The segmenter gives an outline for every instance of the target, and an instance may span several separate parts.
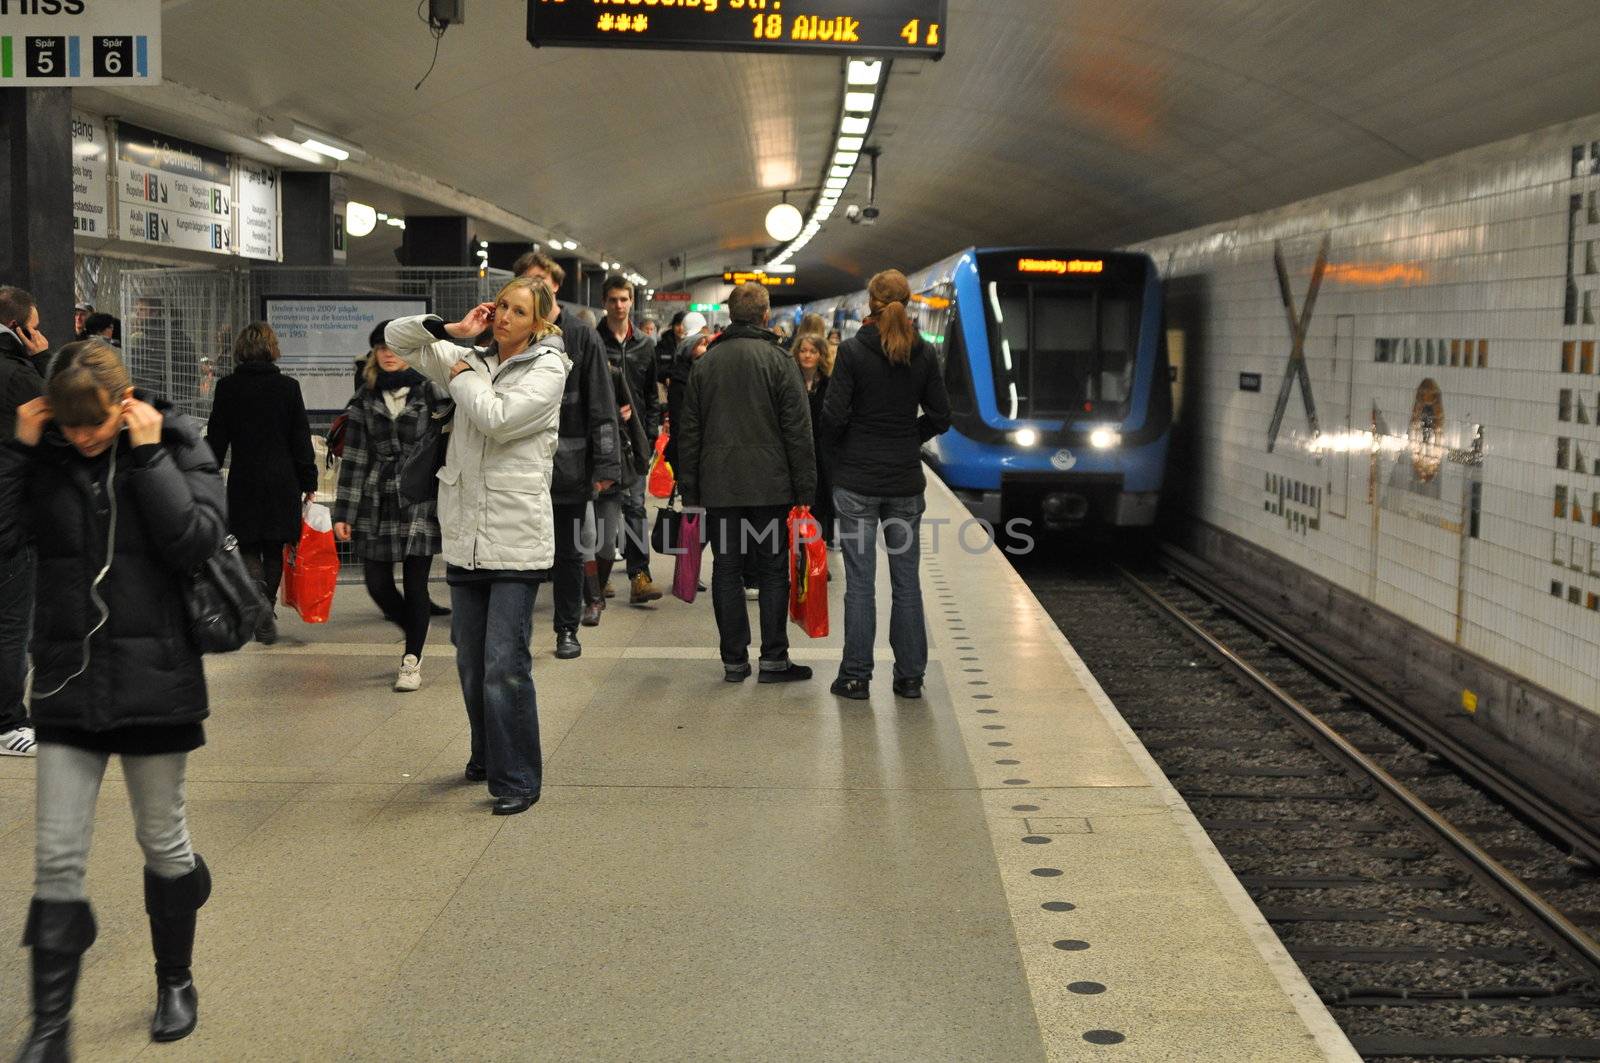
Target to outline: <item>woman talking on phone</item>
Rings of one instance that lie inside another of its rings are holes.
[[[408,364],[447,388],[456,407],[445,464],[439,471],[438,515],[453,607],[452,637],[471,733],[471,752],[465,773],[468,781],[487,781],[495,815],[518,815],[540,799],[542,763],[530,644],[532,616],[537,590],[554,561],[554,534],[550,487],[562,396],[570,364],[553,317],[553,296],[543,282],[520,277],[504,285],[492,303],[482,303],[453,325],[433,315],[396,319],[385,329],[386,346]],[[485,348],[462,348],[454,340],[475,338],[492,326],[493,341]]]
[[[180,418],[167,419],[168,404],[138,395],[116,350],[99,338],[67,344],[53,358],[45,394],[17,409],[15,440],[0,450],[0,546],[30,542],[36,552],[38,589],[32,643],[34,666],[32,709],[38,740],[35,884],[23,941],[32,948],[33,1028],[19,1059],[36,1063],[67,1059],[70,1014],[82,956],[97,936],[84,882],[98,790],[110,755],[119,756],[145,864],[144,893],[156,963],[157,1003],[150,1035],[159,1042],[183,1038],[196,1026],[197,998],[190,971],[197,912],[210,894],[210,873],[190,845],[183,790],[187,754],[204,743],[207,692],[200,652],[189,638],[182,583],[194,568],[217,551],[226,536],[225,490],[209,446]]]

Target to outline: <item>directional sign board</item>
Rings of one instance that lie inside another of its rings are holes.
[[[101,84],[119,85],[154,84],[161,82],[161,0],[0,0],[0,88]]]
[[[229,159],[223,152],[122,122],[117,132],[119,232],[123,240],[205,252],[232,254],[233,234],[232,203],[232,174]]]
[[[942,58],[946,46],[947,0],[528,0],[528,40],[536,46],[648,48],[691,50],[853,54],[890,57]]]
[[[280,207],[278,171],[273,167],[240,160],[235,169],[234,215],[236,226],[235,249],[240,256],[254,259],[277,260],[281,258],[280,231]]]
[[[108,198],[109,141],[103,119],[73,110],[71,118],[73,148],[72,167],[73,197],[73,232],[78,235],[103,239],[109,237]]]

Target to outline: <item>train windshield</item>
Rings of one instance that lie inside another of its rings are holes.
[[[1121,419],[1126,413],[1131,391],[1139,320],[1140,286],[1099,279],[985,280],[995,397],[1001,415],[1014,419]]]

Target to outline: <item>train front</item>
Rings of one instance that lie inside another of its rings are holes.
[[[1143,254],[1026,249],[979,249],[959,257],[942,288],[954,301],[941,350],[953,417],[952,430],[924,447],[928,459],[974,513],[998,523],[1023,516],[1057,528],[1083,525],[1148,526],[1156,518],[1172,418],[1171,384],[1166,354],[1159,279],[1153,262]]]

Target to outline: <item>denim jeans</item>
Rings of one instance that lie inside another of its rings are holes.
[[[24,701],[36,576],[34,552],[31,547],[25,547],[15,554],[0,559],[0,734],[26,724],[27,716]]]
[[[841,678],[870,680],[873,676],[876,629],[875,587],[878,531],[881,523],[891,582],[890,641],[895,659],[894,678],[923,678],[928,656],[926,630],[919,578],[920,548],[920,520],[926,506],[923,496],[868,496],[835,487],[834,500],[846,576],[845,607],[845,646],[839,674]]]
[[[646,524],[646,477],[640,476],[632,486],[623,489],[621,496],[621,507],[625,526],[622,551],[629,579],[641,574],[649,574],[650,548]]]
[[[751,632],[744,591],[746,562],[753,559],[756,568],[761,636],[760,662],[763,670],[782,670],[788,668],[788,598],[789,592],[787,506],[708,509],[705,525],[714,556],[712,587],[713,606],[719,634],[721,658],[726,668],[748,664]]]
[[[535,797],[541,792],[542,760],[530,645],[532,617],[539,584],[520,580],[485,580],[452,585],[452,640],[456,648],[458,672],[471,731],[470,767],[486,770],[489,794],[496,797]]]
[[[54,743],[41,743],[37,748],[36,791],[36,864],[35,895],[44,901],[85,901],[84,877],[93,831],[95,806],[109,755]],[[186,822],[184,785],[187,753],[120,757],[134,818],[136,836],[144,854],[146,867],[160,878],[173,879],[189,873],[196,866]]]

